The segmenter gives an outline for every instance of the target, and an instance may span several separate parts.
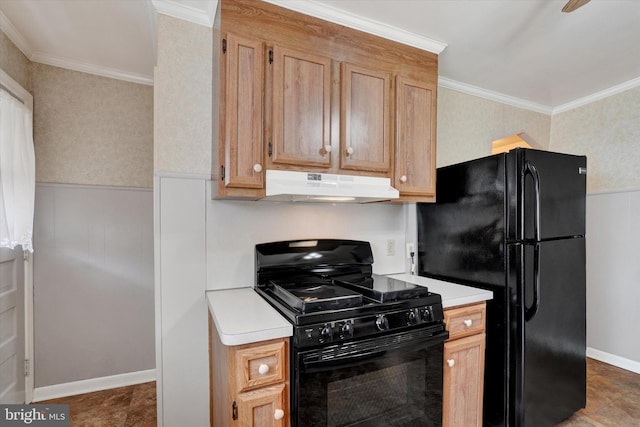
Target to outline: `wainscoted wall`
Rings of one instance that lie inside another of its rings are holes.
[[[587,334],[588,355],[633,371],[640,373],[640,340],[637,339],[640,322],[640,311],[637,306],[640,299],[640,249],[638,245],[640,241],[640,225],[638,221],[640,209],[640,190],[632,191],[588,194],[587,201]]]
[[[155,365],[154,340],[154,313],[152,191],[144,189],[45,184],[38,184],[36,188],[36,205],[34,230],[35,334],[35,388],[152,369]]]

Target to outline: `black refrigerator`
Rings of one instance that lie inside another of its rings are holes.
[[[417,203],[418,257],[419,275],[490,290],[495,297],[487,303],[487,335],[483,414],[484,426],[546,427],[554,425],[586,405],[586,312],[585,225],[586,157],[528,149],[516,149],[512,151],[437,169],[436,203]]]

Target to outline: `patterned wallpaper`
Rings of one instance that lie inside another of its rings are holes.
[[[617,190],[640,190],[640,174],[637,169],[640,164],[640,86],[621,93],[566,112],[557,114],[552,117],[551,138],[550,148],[555,151],[586,155],[588,164],[587,192],[595,192]]]
[[[32,62],[32,80],[34,100],[34,138],[36,157],[36,181],[43,182],[136,187],[153,187],[153,87],[69,70]]]
[[[437,166],[440,167],[472,159],[490,155],[492,141],[514,134],[522,132],[526,133],[527,141],[535,148],[548,149],[551,122],[551,118],[547,115],[515,107],[445,88],[438,87],[437,150]]]
[[[30,60],[20,51],[8,37],[0,30],[0,68],[16,81],[24,88],[31,93]]]
[[[212,164],[212,56],[213,30],[210,28],[159,14],[157,28],[158,47],[156,68],[154,74],[155,107],[154,168],[155,173],[174,173],[210,177]]]

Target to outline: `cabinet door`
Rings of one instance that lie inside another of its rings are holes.
[[[284,427],[288,425],[289,415],[286,410],[286,406],[288,389],[284,383],[278,385],[259,389],[237,395],[237,404],[238,426],[247,427]]]
[[[329,168],[331,163],[330,156],[330,109],[331,87],[331,59],[323,56],[299,52],[278,46],[274,46],[270,54],[272,91],[272,163],[279,164]]]
[[[464,427],[482,426],[483,387],[485,344],[485,334],[484,333],[446,342],[444,349],[443,418],[443,427],[466,426]]]
[[[264,188],[263,159],[263,122],[264,62],[264,50],[263,43],[228,34],[226,40],[225,67],[224,144],[221,144],[220,160],[224,168],[224,188]]]
[[[391,168],[391,149],[390,138],[391,132],[390,95],[391,74],[384,72],[371,70],[346,63],[341,63],[341,139],[340,168],[345,169],[389,173]]]
[[[435,154],[436,128],[436,84],[412,80],[402,76],[396,76],[396,158],[394,178],[394,185],[399,191],[401,196],[435,196]]]

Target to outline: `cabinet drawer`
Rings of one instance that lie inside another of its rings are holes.
[[[249,390],[258,387],[274,384],[285,381],[286,365],[288,352],[285,340],[277,340],[258,345],[253,344],[239,347],[235,350],[236,371],[238,392]]]
[[[453,308],[445,310],[444,314],[446,326],[449,332],[451,340],[475,334],[484,332],[485,328],[485,322],[486,312],[485,303]]]

